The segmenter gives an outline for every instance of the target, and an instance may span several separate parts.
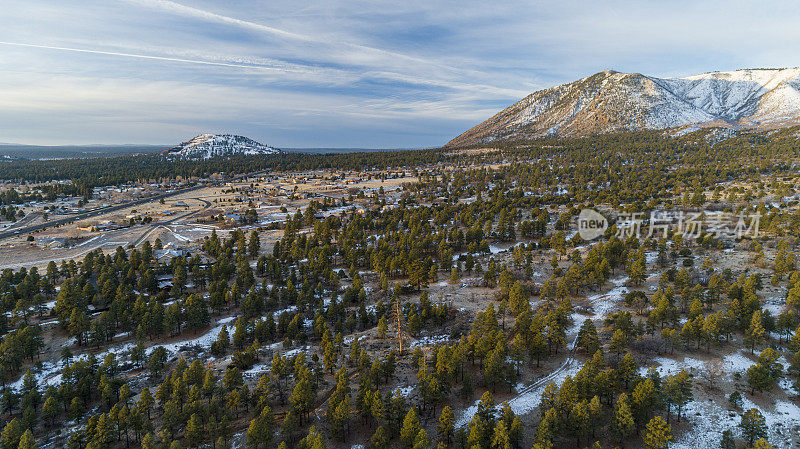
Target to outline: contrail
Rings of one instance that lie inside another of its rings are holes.
[[[282,69],[260,65],[241,64],[235,63],[217,62],[201,60],[158,56],[97,50],[34,44],[13,42],[0,41],[0,45],[4,45],[44,49],[56,50],[73,52],[105,55],[129,57],[134,58],[186,63],[204,65],[227,67],[256,69],[280,72],[288,72],[291,70]]]

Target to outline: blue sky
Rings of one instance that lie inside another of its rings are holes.
[[[792,67],[800,65],[800,10],[787,2],[695,1],[450,1],[160,0],[4,0],[0,17],[0,142],[55,145],[100,143],[173,144],[203,132],[238,133],[278,147],[436,147],[535,90],[587,76],[607,68],[667,77],[750,67]]]

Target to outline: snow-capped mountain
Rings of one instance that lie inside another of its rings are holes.
[[[214,157],[240,155],[268,155],[277,154],[281,152],[280,150],[260,143],[249,138],[237,135],[221,134],[202,134],[194,138],[162,152],[161,154],[170,158],[193,159],[208,159]]]
[[[634,73],[622,73],[609,70],[569,83],[535,92],[449,142],[449,146],[469,145],[501,140],[531,138],[551,135],[567,137],[583,136],[623,130],[658,129],[689,127],[722,127],[736,129],[756,128],[761,129],[779,128],[800,123],[800,68],[785,69],[752,69],[709,73],[681,78],[660,78]]]

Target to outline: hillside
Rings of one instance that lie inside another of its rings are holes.
[[[636,73],[623,73],[607,70],[573,82],[535,92],[449,142],[447,146],[460,146],[484,143],[499,140],[513,140],[546,136],[579,137],[624,130],[663,129],[712,126],[736,129],[771,129],[797,124],[800,120],[800,68],[787,69],[751,69],[726,72],[715,72],[681,78],[659,78]]]
[[[172,148],[165,150],[161,154],[170,158],[191,159],[208,159],[214,157],[240,155],[266,155],[279,154],[280,150],[260,143],[247,137],[225,134],[202,134],[194,138]]]

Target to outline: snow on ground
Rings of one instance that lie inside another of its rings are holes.
[[[543,392],[547,385],[552,382],[559,386],[563,383],[567,376],[573,376],[580,370],[581,364],[573,359],[569,359],[556,371],[542,378],[535,382],[530,386],[524,387],[520,384],[517,385],[517,390],[521,392],[515,397],[507,401],[510,407],[515,414],[522,415],[532,412],[539,406]],[[475,403],[464,410],[462,414],[455,423],[456,427],[462,427],[468,424],[477,411],[480,398]],[[500,404],[495,407],[499,410]]]
[[[729,429],[733,430],[734,434],[739,434],[738,426],[741,421],[741,414],[724,409],[712,401],[693,401],[685,406],[684,411],[685,416],[692,424],[692,428],[676,438],[675,444],[670,445],[670,449],[689,449],[719,447],[722,431]],[[759,407],[744,396],[743,401],[743,412],[755,407],[764,415],[769,433],[769,441],[775,449],[788,449],[793,447],[792,435],[797,435],[797,428],[800,423],[800,406],[784,401],[778,401],[772,410],[766,410]]]
[[[789,448],[793,447],[791,437],[797,435],[797,429],[800,424],[800,407],[792,403],[784,401],[777,401],[773,409],[769,410],[764,409],[758,406],[744,395],[743,398],[743,410],[748,410],[752,408],[758,409],[765,418],[769,434],[769,441],[775,449]],[[736,420],[737,425],[740,420],[740,418]]]
[[[692,428],[677,438],[674,444],[669,447],[673,449],[690,449],[719,446],[722,431],[728,429],[738,433],[737,427],[741,420],[740,414],[723,408],[713,401],[692,401],[685,407],[684,414],[692,424]],[[743,410],[757,408],[765,417],[769,430],[769,440],[776,449],[792,447],[792,442],[788,438],[800,423],[800,406],[784,401],[778,401],[772,410],[762,409],[744,396]],[[658,357],[653,360],[659,364],[656,368],[661,375],[675,374],[682,369],[696,372],[706,370],[706,362],[687,357],[680,361],[664,357]],[[756,362],[741,352],[725,356],[722,360],[723,370],[728,375],[738,372],[743,373]],[[791,381],[783,378],[778,385],[789,393],[792,389]],[[639,370],[642,375],[647,372],[647,367],[643,367]]]
[[[705,370],[705,362],[697,359],[686,357],[681,361],[676,360],[664,357],[658,357],[653,359],[653,362],[657,363],[657,365],[653,365],[658,373],[663,376],[670,375],[674,375],[678,373],[682,370],[689,372],[697,372]],[[644,366],[639,369],[639,373],[643,375],[647,373],[649,366]]]
[[[278,317],[285,312],[290,313],[294,312],[298,309],[296,305],[293,305],[286,308],[279,310],[273,312],[273,316],[276,321]]]
[[[497,245],[489,245],[489,249],[491,254],[497,254],[508,250],[512,247],[508,245],[504,245],[504,247],[501,247]]]
[[[516,388],[519,394],[508,401],[510,407],[518,415],[526,414],[534,410],[539,406],[542,394],[547,385],[552,382],[559,386],[567,376],[574,376],[580,369],[583,364],[569,357],[557,370],[527,386],[520,383]],[[596,319],[604,317],[610,312],[616,309],[627,290],[624,286],[628,280],[627,276],[610,280],[615,286],[608,292],[590,296],[587,300],[593,304],[594,314],[588,316],[578,313],[572,314],[573,323],[567,331],[568,338],[573,337],[570,348],[574,348],[577,341],[577,334],[585,318],[592,318]],[[466,409],[456,422],[456,427],[461,427],[467,424],[478,410],[479,399]]]
[[[684,406],[684,417],[692,423],[692,429],[677,437],[674,443],[670,445],[670,449],[691,449],[720,447],[721,434],[724,430],[731,429],[735,430],[740,421],[738,414],[728,412],[712,401],[693,401]]]
[[[580,369],[582,365],[576,361],[570,360],[565,365],[563,370],[549,378],[547,382],[543,382],[538,386],[523,393],[508,401],[510,407],[515,414],[520,415],[526,414],[533,411],[539,406],[543,392],[547,385],[552,382],[559,386],[563,383],[567,376],[574,376]]]
[[[342,206],[322,211],[321,210],[321,214],[325,217],[328,217],[334,215],[339,215],[344,212],[348,212],[351,210],[356,208],[356,206],[354,205],[348,205],[346,206]]]
[[[172,231],[172,235],[179,240],[180,240],[185,243],[186,242],[190,242],[191,240],[190,238],[176,232]]]
[[[410,385],[405,386],[396,388],[393,392],[399,393],[400,396],[405,397],[409,397],[411,394],[415,387],[416,386]]]
[[[270,363],[264,363],[260,364],[257,364],[242,373],[246,377],[257,377],[261,375],[270,371]]]
[[[794,382],[788,377],[785,376],[778,381],[778,387],[785,391],[787,395],[793,395],[797,393],[794,387]]]
[[[86,245],[103,236],[105,234],[100,234],[87,240],[79,244],[75,245],[75,247],[81,247]]]
[[[770,303],[766,303],[768,304],[764,304],[762,308],[769,311],[772,317],[776,317],[782,313],[784,309],[784,305],[780,304]]]
[[[594,317],[575,312],[571,316],[572,322],[571,326],[565,330],[565,333],[568,338],[573,337],[573,341],[569,346],[570,351],[574,349],[577,343],[577,335],[580,329],[584,322],[588,318],[592,318]]]
[[[685,356],[682,360],[678,360],[666,357],[658,357],[653,359],[653,363],[639,368],[639,372],[642,376],[646,374],[650,366],[654,366],[661,376],[677,374],[681,369],[691,373],[698,373],[707,370],[709,364],[716,363],[713,361],[705,361]],[[730,376],[737,372],[744,375],[748,368],[754,364],[755,362],[740,351],[734,354],[730,354],[726,356],[721,360],[722,370],[726,375]]]
[[[149,356],[157,346],[162,346],[170,355],[174,355],[182,348],[196,346],[207,350],[217,338],[223,327],[235,319],[236,317],[232,316],[218,320],[216,326],[204,334],[196,338],[188,340],[183,340],[162,345],[156,345],[147,348],[146,353]]]
[[[296,348],[285,352],[282,356],[287,358],[291,358],[297,355],[301,352],[307,352],[309,348],[305,347],[301,347],[303,348]]]
[[[723,359],[723,364],[725,372],[729,374],[733,374],[737,372],[744,374],[749,367],[753,365],[755,362],[740,351],[736,353],[727,355]]]
[[[776,317],[784,311],[785,307],[785,300],[787,293],[785,286],[778,286],[776,294],[765,299],[762,308],[769,311],[772,316]]]
[[[31,367],[31,371],[39,387],[52,385],[57,386],[61,378],[61,367],[60,363],[44,362],[40,371]],[[18,380],[7,385],[14,390],[19,391],[23,385],[24,378],[27,373],[27,371],[22,374]]]
[[[450,339],[449,335],[437,335],[433,336],[425,336],[415,341],[411,342],[410,347],[412,348],[429,346],[433,346],[442,343],[448,342]]]
[[[344,344],[348,344],[352,343],[355,338],[353,335],[346,337],[342,340]],[[369,335],[362,335],[358,337],[358,340],[359,342],[369,337],[367,336]]]
[[[610,282],[614,284],[614,288],[607,292],[589,296],[587,299],[592,305],[594,312],[597,317],[604,317],[613,311],[617,310],[621,301],[628,290],[625,286],[625,284],[628,280],[627,276],[610,280]]]

